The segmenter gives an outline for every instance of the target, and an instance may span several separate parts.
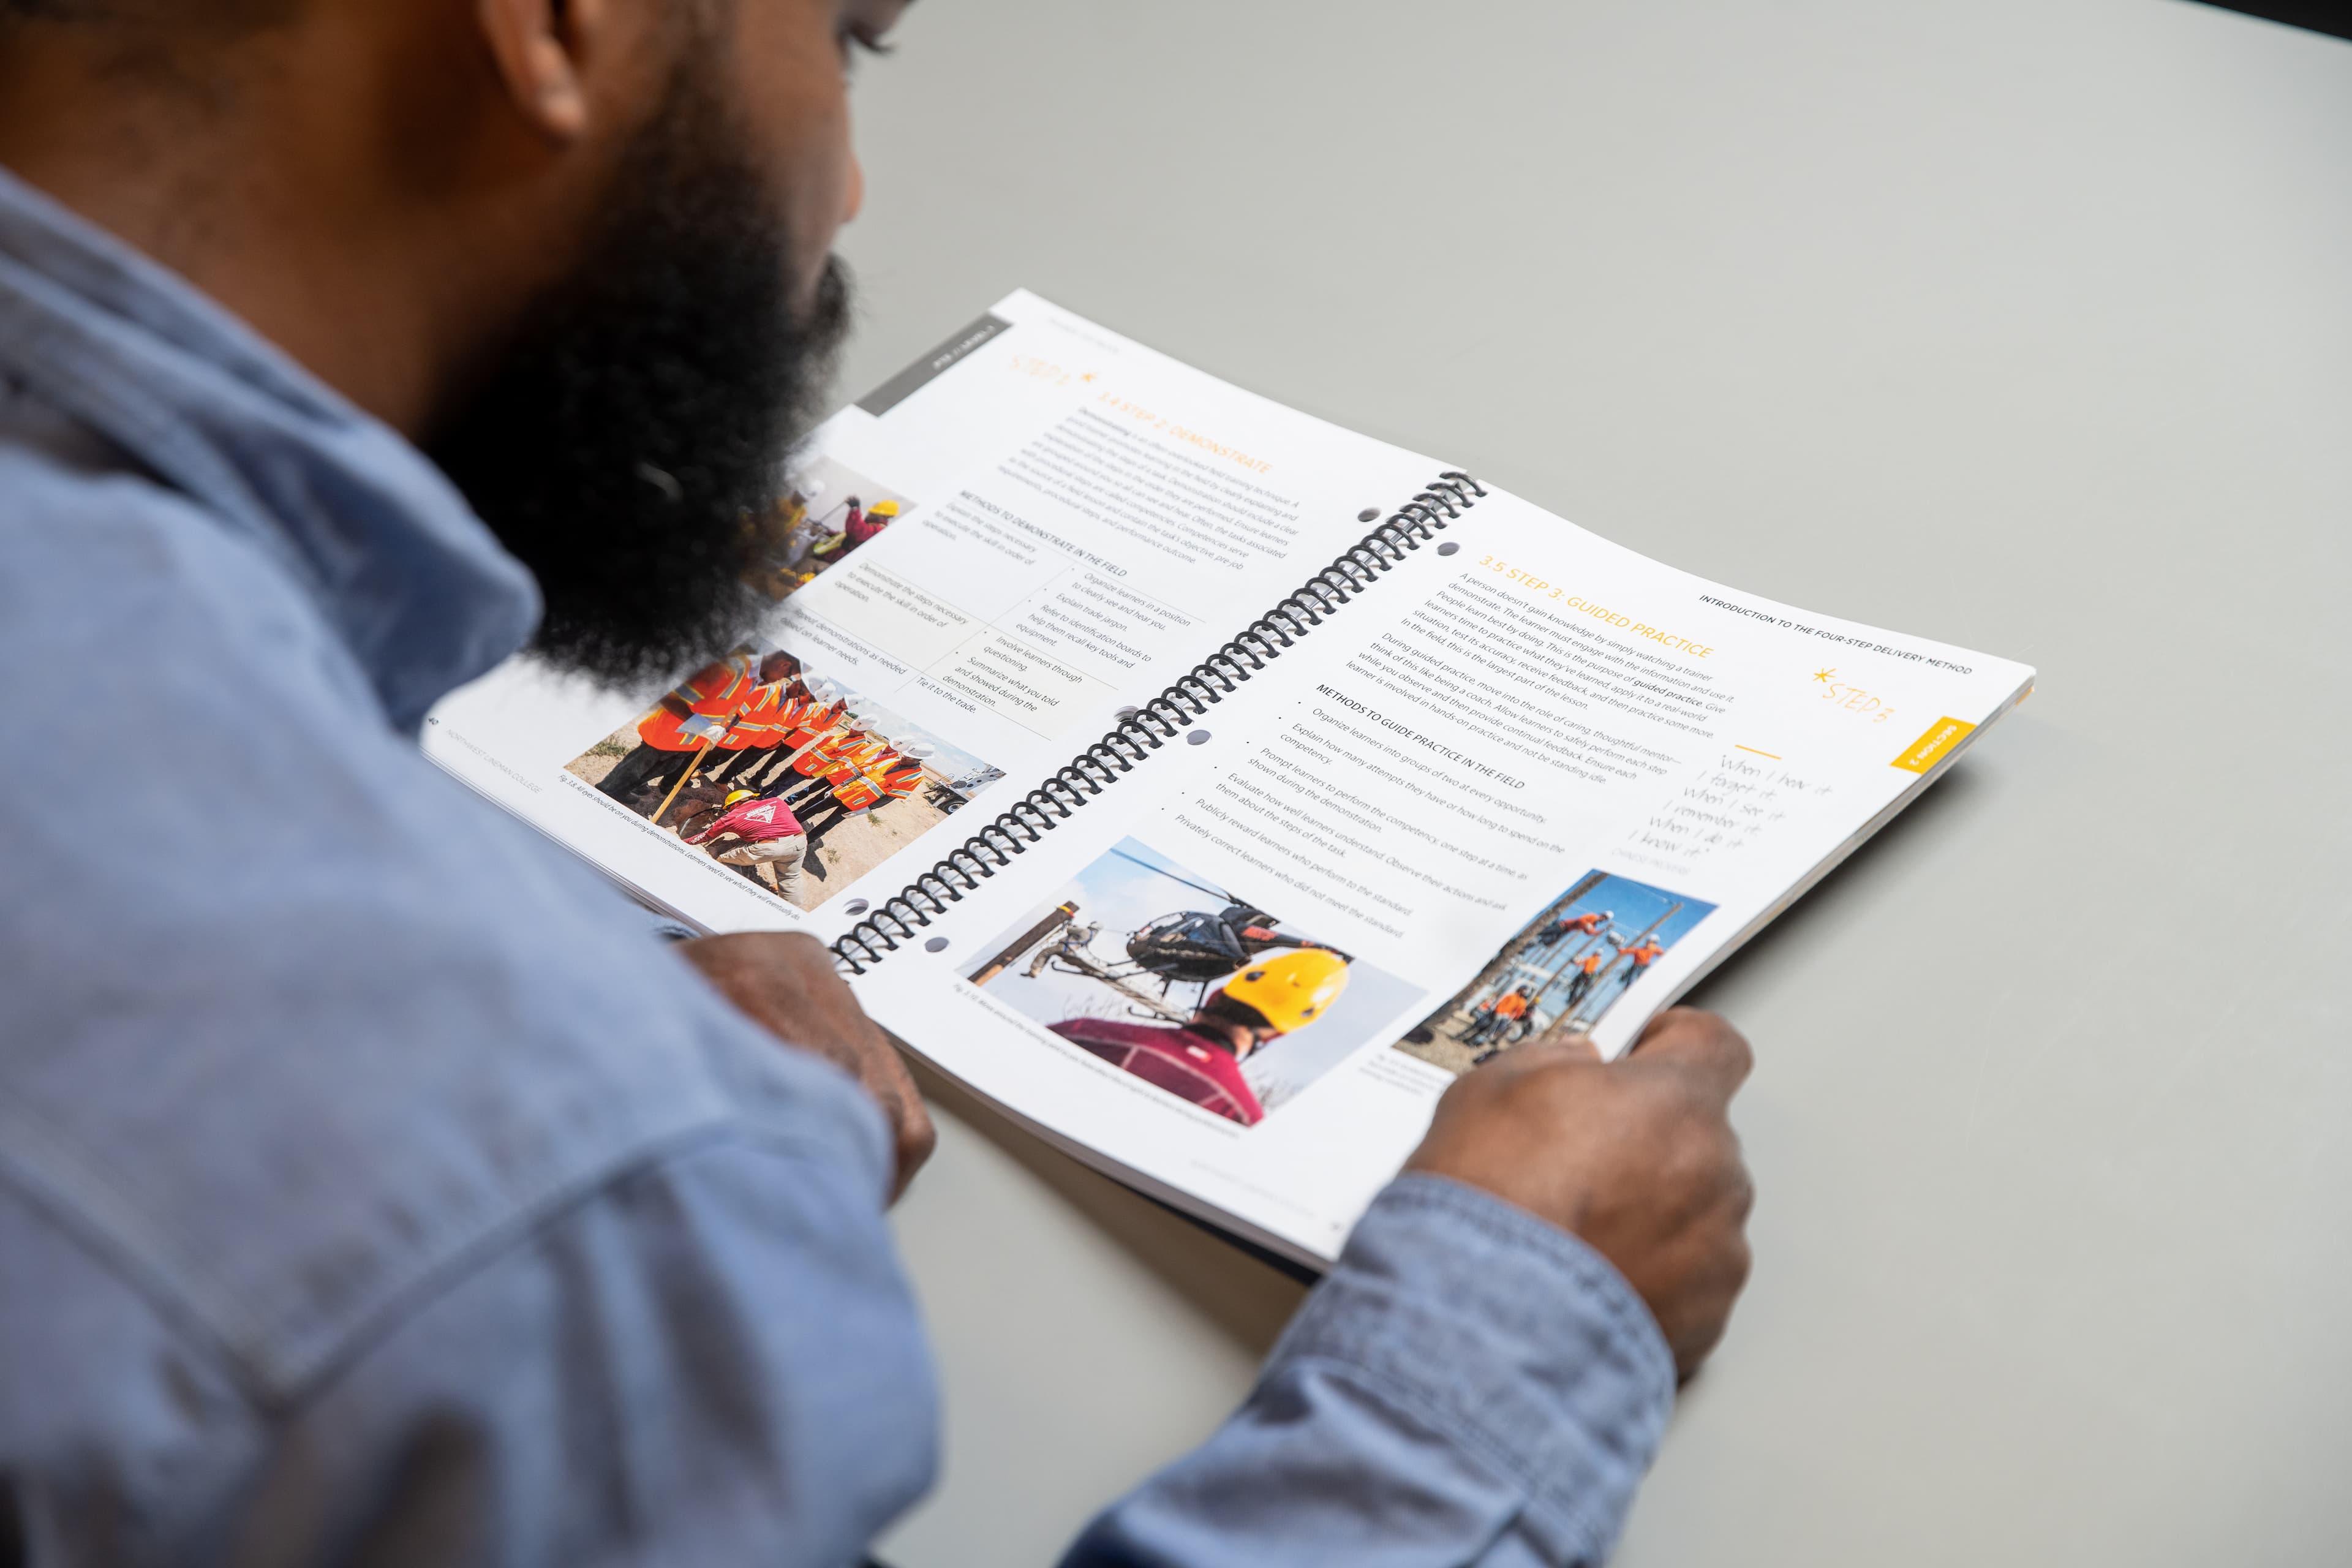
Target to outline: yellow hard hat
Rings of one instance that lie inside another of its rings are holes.
[[[1258,1011],[1277,1030],[1286,1035],[1323,1016],[1345,991],[1348,981],[1348,962],[1333,952],[1320,949],[1303,949],[1273,955],[1231,977],[1222,988],[1223,994]]]
[[[725,805],[731,805],[744,800],[753,798],[754,792],[748,790],[735,790],[726,796]]]
[[[875,504],[868,511],[869,517],[896,517],[899,511],[899,503],[894,500],[886,500]]]

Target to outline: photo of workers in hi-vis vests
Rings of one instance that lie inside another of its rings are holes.
[[[991,944],[967,978],[1031,1017],[1065,1043],[1208,1113],[1250,1127],[1290,1100],[1414,1002],[1418,989],[1287,923],[1280,914],[1128,838],[1108,851]]]
[[[1398,1042],[1398,1049],[1458,1074],[1547,1031],[1586,1033],[1643,977],[1666,951],[1717,906],[1595,868],[1576,881],[1503,947],[1473,982]]]
[[[757,642],[740,646],[685,677],[641,716],[573,758],[566,770],[612,800],[798,909],[814,909],[958,809],[1003,773],[816,669],[785,648]]]

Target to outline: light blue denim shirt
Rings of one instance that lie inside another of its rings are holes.
[[[0,1563],[849,1563],[934,1476],[937,1394],[923,1333],[884,1218],[889,1150],[879,1112],[845,1076],[772,1041],[729,1007],[593,872],[441,775],[414,739],[428,705],[518,647],[538,613],[534,585],[425,458],[172,276],[0,172]],[[1670,1359],[1643,1308],[1604,1262],[1565,1234],[1464,1186],[1415,1177],[1383,1194],[1226,1428],[1101,1516],[1071,1563],[1586,1563],[1606,1554],[1672,1402]]]

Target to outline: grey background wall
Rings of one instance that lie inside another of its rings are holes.
[[[2035,662],[2042,688],[1949,782],[1710,986],[1761,1058],[1738,1113],[1762,1189],[1754,1284],[1716,1363],[1688,1394],[1620,1559],[1628,1564],[2311,1563],[2338,1560],[2352,1531],[2341,1458],[2352,1445],[2352,1055],[2346,1052],[2347,580],[2352,461],[2352,47],[2208,6],[2152,0],[1732,0],[1100,5],[1075,0],[924,0],[857,92],[872,195],[845,249],[864,279],[866,321],[844,387],[866,387],[1019,284],[1263,394],[1448,458],[1640,550],[1761,594]],[[945,1486],[887,1550],[901,1566],[1047,1562],[1093,1506],[1213,1426],[1296,1298],[1297,1288],[945,1096],[947,1147],[899,1212],[909,1258],[936,1317],[950,1409]]]

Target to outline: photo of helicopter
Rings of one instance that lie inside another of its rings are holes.
[[[1280,931],[1280,920],[1255,904],[1116,848],[1110,854],[1166,880],[1215,900],[1218,909],[1181,909],[1159,914],[1124,933],[1123,958],[1107,960],[1094,950],[1103,923],[1084,921],[1075,903],[1025,933],[971,977],[982,984],[1028,955],[1025,973],[1033,979],[1051,968],[1091,978],[1129,1000],[1145,1017],[1189,1018],[1206,990],[1270,951],[1315,949],[1333,953],[1346,964],[1353,956],[1328,944]],[[1179,994],[1179,986],[1193,987],[1191,994]]]
[[[1214,1114],[1251,1126],[1350,1051],[1370,1041],[1380,1023],[1423,994],[1337,945],[1292,930],[1268,908],[1129,838],[1078,872],[1057,899],[1004,935],[965,978],[1003,998],[1069,1044]]]

